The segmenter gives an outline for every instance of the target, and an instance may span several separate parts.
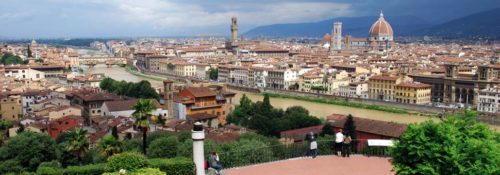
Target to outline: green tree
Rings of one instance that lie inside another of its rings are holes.
[[[99,85],[102,90],[110,91],[114,80],[108,77],[107,77],[102,80],[101,81]]]
[[[28,58],[31,58],[32,56],[32,52],[30,47],[28,44],[27,50],[27,54]]]
[[[17,134],[19,134],[25,131],[25,128],[23,124],[20,124],[18,129],[16,131]]]
[[[5,140],[5,136],[3,132],[0,132],[0,147],[3,146],[4,140]]]
[[[355,123],[353,119],[353,116],[350,114],[349,114],[346,119],[346,123],[345,121],[343,128],[345,133],[347,133],[353,140],[357,138],[356,131],[356,127]]]
[[[122,145],[122,150],[126,152],[140,152],[142,148],[142,141],[138,139],[128,139],[130,140],[125,140]]]
[[[87,138],[87,131],[82,128],[76,128],[72,130],[71,129],[69,137],[65,145],[65,149],[69,152],[71,152],[76,155],[80,163],[85,154],[88,150],[89,146],[89,142]]]
[[[0,64],[8,65],[15,64],[26,64],[28,63],[27,60],[25,61],[18,56],[14,56],[14,55],[10,53],[6,53],[1,57],[0,62]]]
[[[322,92],[329,90],[325,87],[323,86],[322,86],[313,86],[309,89],[314,90],[317,92],[318,95],[321,91]]]
[[[103,151],[103,153],[107,156],[111,156],[115,154],[120,153],[122,150],[121,143],[118,139],[113,136],[108,134],[103,137],[100,142],[100,147]]]
[[[212,80],[216,81],[218,78],[218,69],[216,68],[210,68],[209,73],[209,78]]]
[[[12,121],[4,119],[0,119],[0,130],[5,130],[11,128],[13,126]]]
[[[481,174],[487,175],[500,174],[500,148],[500,139],[499,134],[494,132],[486,125],[478,122],[475,118],[476,114],[470,111],[466,111],[465,114],[457,116],[451,116],[441,123],[435,123],[431,121],[427,121],[419,124],[410,124],[405,132],[401,135],[399,140],[390,151],[392,157],[391,161],[394,166],[393,170],[399,175],[426,174]]]
[[[24,132],[10,139],[4,146],[0,148],[0,174],[5,174],[8,172],[20,172],[20,170],[35,171],[40,163],[55,160],[57,157],[57,146],[54,140],[49,136],[47,134],[30,132]]]
[[[149,165],[149,162],[144,155],[141,154],[136,152],[123,152],[125,153],[116,154],[110,157],[108,160],[106,167],[106,171],[117,171],[121,169],[124,169],[128,171],[132,171],[138,169],[146,167]]]
[[[177,147],[179,143],[177,139],[177,137],[171,136],[172,137],[165,138],[165,137],[157,139],[151,142],[148,149],[148,157],[155,158],[162,158],[166,157],[167,158],[171,158],[176,157],[177,153]]]
[[[150,100],[146,99],[139,99],[139,100],[133,107],[135,111],[133,114],[133,116],[135,120],[135,125],[139,128],[141,129],[143,137],[143,154],[147,155],[146,149],[147,147],[147,132],[149,128],[149,118],[151,114],[150,114],[155,108],[154,104]]]
[[[335,131],[334,133],[333,128],[330,122],[326,122],[323,127],[322,129],[321,136],[331,135],[335,135]]]
[[[118,130],[117,126],[114,126],[112,129],[112,134],[111,132],[112,136],[116,139],[119,139]]]
[[[264,94],[264,96],[261,107],[260,109],[263,111],[260,111],[262,115],[263,114],[267,114],[271,113],[271,112],[273,108],[273,107],[270,102],[270,99],[269,94]]]

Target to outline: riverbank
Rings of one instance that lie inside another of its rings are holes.
[[[152,75],[144,74],[140,72],[135,68],[134,67],[126,66],[125,69],[125,71],[133,75],[144,78],[153,80],[157,81],[161,81],[166,80],[166,78]]]
[[[374,110],[393,113],[400,114],[420,114],[418,113],[412,112],[408,112],[407,110],[396,108],[387,107],[378,105],[372,105],[357,103],[346,101],[340,101],[328,99],[299,96],[295,96],[283,94],[265,92],[261,94],[266,94],[270,96],[271,97],[280,98],[284,98],[300,100],[305,101],[319,103],[335,105],[365,109]]]

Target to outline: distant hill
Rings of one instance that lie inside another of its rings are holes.
[[[446,22],[429,28],[418,33],[418,34],[423,35],[441,36],[458,37],[484,36],[493,37],[500,37],[500,7],[492,10],[481,12],[473,14]]]
[[[244,36],[249,37],[258,37],[262,36],[269,37],[299,37],[303,36],[308,37],[321,37],[326,33],[330,33],[334,22],[339,21],[343,23],[342,28],[342,34],[344,35],[349,34],[356,37],[366,37],[372,24],[378,19],[378,16],[365,16],[363,17],[347,17],[335,18],[316,22],[306,23],[275,24],[257,27],[245,33]],[[433,25],[432,24],[420,18],[412,16],[385,16],[385,18],[391,25],[396,35],[408,35],[414,30],[427,28]]]

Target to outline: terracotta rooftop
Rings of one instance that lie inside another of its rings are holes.
[[[370,77],[370,80],[378,80],[391,81],[395,81],[400,77],[392,76],[386,76],[381,75],[377,76],[374,76]]]
[[[190,87],[183,89],[187,91],[188,91],[195,97],[205,97],[216,96],[216,94],[208,88],[206,87]]]
[[[354,117],[353,118],[356,126],[356,130],[358,131],[370,133],[387,136],[396,138],[400,136],[406,129],[408,125],[391,122],[382,121],[362,118]],[[327,116],[327,120],[331,122],[333,126],[339,128],[343,128],[345,122],[347,118],[347,116],[339,114],[333,114],[329,116]]]
[[[406,82],[402,83],[401,83],[395,86],[400,87],[416,88],[431,88],[432,86],[428,84],[421,83]]]

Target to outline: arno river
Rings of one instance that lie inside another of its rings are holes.
[[[284,109],[291,106],[302,106],[309,110],[311,115],[323,118],[334,113],[343,114],[351,114],[356,117],[366,118],[385,121],[391,121],[399,123],[409,123],[422,122],[430,119],[436,121],[439,119],[421,116],[402,114],[398,114],[380,111],[333,105],[309,102],[291,99],[275,98],[270,98],[271,104],[275,107]],[[123,68],[114,66],[108,69],[105,65],[97,65],[96,67],[88,69],[84,68],[85,72],[92,73],[104,73],[105,75],[117,80],[122,80],[136,82],[143,80],[147,80],[151,83],[153,87],[158,88],[162,87],[162,82],[156,80],[140,77],[129,73]],[[233,101],[234,104],[238,103],[242,95],[245,94],[253,101],[262,100],[263,96],[258,94],[235,91],[237,93],[236,97]],[[491,126],[494,130],[499,131],[500,126]]]

